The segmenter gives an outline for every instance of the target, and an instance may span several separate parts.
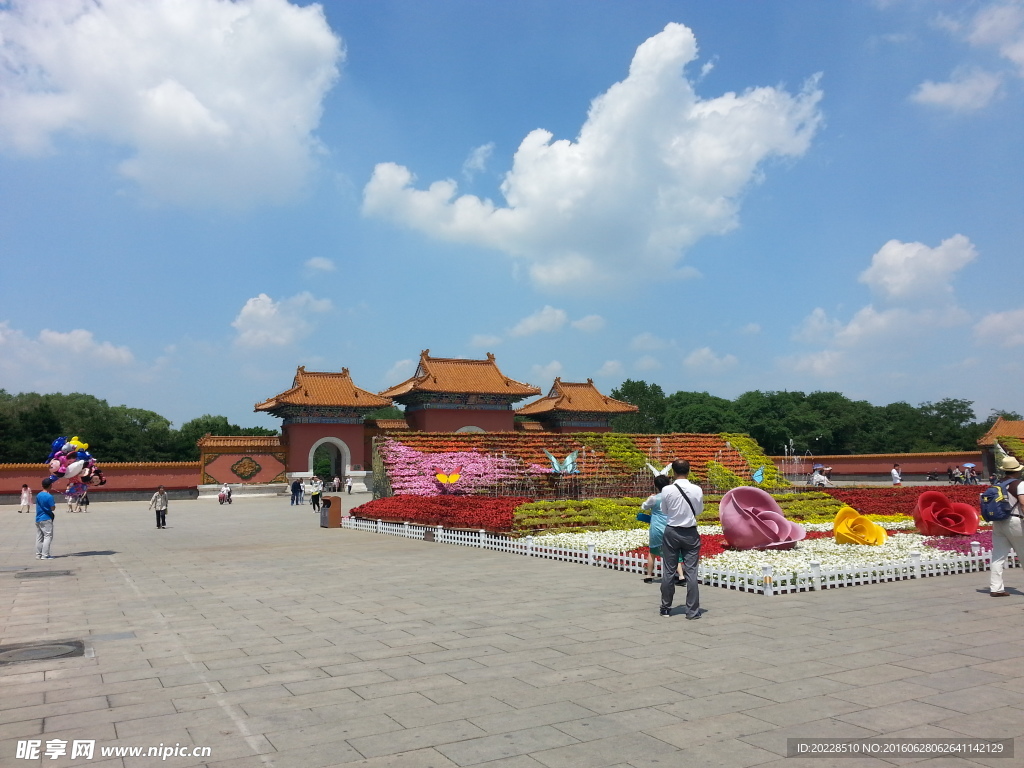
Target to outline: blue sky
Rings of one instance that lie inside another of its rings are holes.
[[[251,405],[289,387],[295,368],[350,371],[358,385],[377,392],[410,376],[421,349],[446,357],[495,355],[506,374],[546,389],[556,374],[569,381],[591,378],[606,392],[629,378],[731,398],[747,390],[833,390],[878,404],[969,398],[982,419],[991,408],[1023,411],[1024,294],[1018,289],[1024,222],[1024,1],[750,2],[287,2],[280,0],[0,0],[0,386],[10,391],[84,392],[183,421],[209,412],[244,425],[277,425]]]

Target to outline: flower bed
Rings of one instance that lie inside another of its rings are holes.
[[[842,503],[848,504],[863,514],[876,515],[888,515],[895,514],[912,515],[920,494],[927,490],[937,490],[948,496],[953,503],[966,503],[978,507],[980,495],[988,485],[964,486],[943,486],[901,486],[870,488],[827,488],[822,490]]]
[[[513,497],[453,496],[396,496],[368,502],[352,510],[353,516],[374,519],[401,521],[426,525],[441,525],[447,528],[468,528],[493,532],[506,532],[511,530],[514,509],[530,499]]]

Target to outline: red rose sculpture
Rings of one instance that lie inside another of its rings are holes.
[[[979,523],[979,512],[972,505],[952,501],[940,491],[926,491],[920,495],[914,513],[915,524],[922,534],[930,536],[972,535],[977,531]]]
[[[738,487],[729,491],[722,497],[719,507],[719,514],[724,536],[731,546],[741,549],[755,549],[792,547],[793,543],[806,538],[806,531],[803,526],[787,520],[778,504],[770,494],[759,488],[751,487]]]

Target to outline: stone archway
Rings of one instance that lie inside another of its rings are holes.
[[[321,438],[313,443],[309,450],[307,464],[307,473],[312,474],[314,469],[314,459],[318,448],[327,445],[332,446],[337,452],[337,461],[332,463],[335,475],[343,480],[351,471],[352,456],[349,448],[344,441],[336,437],[327,436]]]

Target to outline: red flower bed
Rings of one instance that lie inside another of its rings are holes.
[[[514,508],[532,499],[515,497],[454,496],[446,495],[431,497],[407,495],[399,495],[368,502],[352,510],[353,516],[375,520],[382,519],[428,525],[441,525],[448,528],[484,529],[493,532],[509,532],[512,528]]]
[[[964,503],[979,509],[979,495],[987,486],[979,485],[975,486],[910,486],[867,488],[818,488],[842,502],[851,506],[864,515],[890,515],[899,514],[913,516],[921,493],[929,491],[939,491],[947,496],[953,503]]]

